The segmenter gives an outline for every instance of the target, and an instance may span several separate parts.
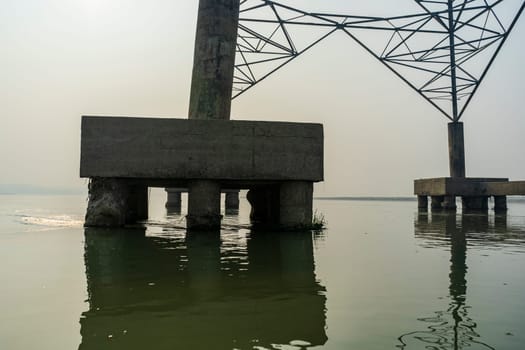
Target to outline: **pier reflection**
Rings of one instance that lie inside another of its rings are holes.
[[[325,330],[325,312],[326,304],[325,289],[315,279],[312,235],[308,233],[250,233],[246,230],[229,230],[221,233],[195,234],[174,230],[166,230],[152,234],[144,229],[113,231],[85,229],[85,257],[89,310],[83,313],[80,320],[82,341],[78,349],[142,349],[146,348],[165,349],[266,349],[282,348],[291,342],[303,345],[290,348],[302,349],[323,344],[327,341]]]
[[[469,315],[471,309],[467,302],[467,246],[482,245],[486,248],[496,248],[501,245],[523,245],[525,236],[521,226],[514,228],[507,223],[507,216],[492,216],[480,214],[460,214],[443,212],[429,214],[420,212],[415,221],[415,236],[420,240],[420,244],[425,247],[446,247],[450,250],[449,297],[450,301],[447,309],[434,312],[432,316],[419,318],[424,329],[409,332],[400,336],[398,348],[405,349],[418,349],[422,348],[435,349],[495,349],[482,340],[482,336],[476,332],[477,324]]]
[[[471,234],[477,237],[483,237],[487,240],[491,241],[489,215],[457,215],[453,213],[442,212],[429,215],[425,213],[420,213],[415,222],[415,237],[422,240],[422,245],[427,247],[446,246],[450,248],[450,267],[448,292],[450,301],[446,310],[436,311],[432,316],[418,318],[426,329],[413,331],[402,335],[398,338],[400,343],[397,347],[403,349],[452,349],[456,350],[469,348],[478,349],[495,349],[483,341],[481,335],[476,332],[477,324],[469,315],[470,308],[467,302],[467,248]],[[502,231],[496,227],[504,223],[500,221],[495,221],[492,227],[496,231]]]

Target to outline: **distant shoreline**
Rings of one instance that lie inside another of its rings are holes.
[[[359,196],[322,196],[318,197],[314,197],[314,199],[321,200],[332,200],[353,201],[416,201],[418,197],[405,197],[407,196],[391,197]]]
[[[413,202],[417,201],[417,196],[413,195],[415,196],[409,197],[405,196],[393,197],[368,196],[324,196],[314,197],[314,199],[319,200],[328,200],[351,201],[380,201],[403,202]],[[525,202],[525,196],[508,196],[508,202]]]

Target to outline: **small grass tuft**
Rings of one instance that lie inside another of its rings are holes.
[[[317,230],[321,230],[325,228],[327,223],[325,218],[324,214],[316,210],[315,210],[312,221],[312,229]]]

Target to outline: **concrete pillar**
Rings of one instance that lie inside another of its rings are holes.
[[[180,210],[182,205],[181,197],[182,193],[181,194],[182,189],[176,188],[166,188],[165,190],[167,193],[167,200],[165,206],[166,208],[176,210]]]
[[[253,225],[267,227],[276,227],[279,223],[279,186],[261,186],[250,189],[247,194],[247,199],[251,206],[250,219]]]
[[[449,160],[450,176],[463,178],[466,176],[465,167],[464,135],[463,122],[453,122],[448,124],[448,136],[449,156]]]
[[[482,210],[488,210],[488,196],[463,196],[462,199],[463,210],[477,210],[475,211]]]
[[[148,197],[149,192],[147,186],[129,186],[128,191],[127,208],[128,206],[126,222],[129,223],[135,222],[139,220],[144,220],[148,219]]]
[[[190,100],[189,119],[230,119],[231,101],[239,14],[240,0],[200,0],[198,13]],[[190,184],[189,191],[187,224],[189,229],[214,229],[220,226],[220,187],[218,182],[206,181],[195,181]]]
[[[424,211],[428,210],[428,196],[424,195],[419,195],[417,196],[418,200],[418,208],[420,211]]]
[[[455,211],[457,207],[456,204],[456,197],[454,196],[444,196],[444,198],[442,204],[442,208],[446,210]]]
[[[282,183],[280,186],[280,195],[279,202],[280,210],[279,214],[280,224],[283,228],[288,228],[292,229],[296,228],[309,227],[312,225],[313,207],[313,182],[297,181],[288,181]]]
[[[225,196],[225,209],[228,210],[238,210],[239,208],[239,190],[224,190]]]
[[[188,206],[187,225],[188,229],[195,230],[215,230],[220,228],[221,219],[220,210],[220,186],[217,181],[200,180],[196,180],[189,183],[188,192]]]
[[[240,0],[200,0],[199,5],[194,56],[194,62],[191,89],[189,113],[189,119],[230,119],[230,114],[237,35]]]
[[[439,210],[443,209],[442,204],[444,200],[444,196],[431,196],[431,209],[434,210]]]
[[[106,178],[91,178],[88,189],[89,193],[89,197],[84,226],[89,227],[119,227],[124,226],[126,222],[129,218],[127,200],[128,202],[129,191],[128,186],[121,180]]]
[[[494,196],[494,210],[497,212],[503,212],[507,211],[507,197],[505,196]]]

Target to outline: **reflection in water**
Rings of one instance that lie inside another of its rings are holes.
[[[312,237],[311,233],[245,233],[241,230],[228,230],[221,233],[194,234],[172,229],[152,236],[143,229],[115,231],[85,229],[85,260],[89,302],[89,310],[83,313],[80,320],[82,340],[79,349],[146,349],[278,349],[291,342],[305,345],[286,347],[292,349],[305,349],[310,346],[323,345],[327,339],[325,331],[325,290],[315,279]]]
[[[513,230],[508,227],[505,216],[494,216],[492,224],[489,215],[456,215],[456,213],[433,213],[430,218],[427,213],[420,213],[415,223],[415,236],[423,241],[422,245],[426,247],[450,246],[450,254],[449,295],[450,299],[449,306],[445,311],[437,311],[434,316],[418,319],[427,324],[426,330],[407,333],[399,337],[401,345],[397,347],[404,349],[414,348],[419,349],[422,345],[429,349],[495,349],[481,340],[481,336],[476,331],[477,323],[469,317],[469,307],[466,300],[467,292],[467,245],[482,244],[486,246],[519,243],[523,242],[523,233],[520,228]]]

